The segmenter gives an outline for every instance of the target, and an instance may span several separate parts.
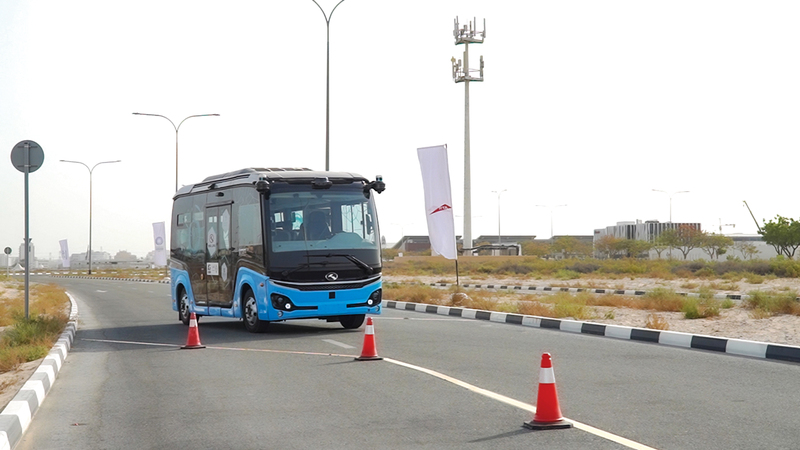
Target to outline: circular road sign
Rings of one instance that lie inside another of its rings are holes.
[[[21,172],[26,172],[26,152],[27,154],[27,172],[30,173],[34,172],[43,165],[44,155],[42,148],[36,142],[28,140],[24,140],[15,145],[11,153],[11,160],[14,167]]]
[[[10,255],[12,251],[13,250],[9,247],[7,247],[4,249],[4,253],[7,255]]]

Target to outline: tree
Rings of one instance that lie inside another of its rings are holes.
[[[734,243],[732,238],[714,233],[710,234],[703,232],[702,234],[700,247],[708,254],[711,259],[719,259],[719,256],[726,253],[728,248],[730,248]]]
[[[521,244],[523,255],[527,255],[541,257],[548,257],[552,252],[549,244],[544,242],[527,241]]]
[[[744,259],[750,259],[758,253],[757,247],[753,244],[749,242],[744,241],[740,241],[735,243],[734,248],[739,251]]]
[[[551,247],[554,253],[563,253],[565,258],[574,257],[584,257],[592,255],[592,246],[571,236],[563,236],[563,237],[556,238]]]
[[[792,259],[798,247],[800,247],[800,223],[794,219],[787,218],[777,215],[774,222],[771,220],[765,223],[759,232],[763,237],[765,242],[773,247],[778,254],[784,255],[790,259]]]
[[[667,230],[657,236],[653,241],[651,249],[655,251],[659,260],[661,257],[661,253],[667,249],[672,248],[668,243],[672,240],[670,235],[674,234],[675,230]]]
[[[617,238],[612,235],[604,235],[597,240],[594,244],[595,250],[607,258],[612,258],[617,252],[619,248],[619,244],[624,239]]]
[[[657,245],[664,249],[676,249],[680,246],[681,242],[678,230],[673,228],[663,231],[657,238]],[[671,250],[670,252],[670,259],[671,257]]]
[[[642,254],[649,253],[649,251],[653,246],[650,242],[642,240],[635,240],[625,239],[619,244],[619,248],[623,253],[627,257],[639,258]]]
[[[704,233],[698,228],[688,225],[682,225],[676,229],[667,230],[661,234],[664,236],[664,243],[671,248],[675,248],[681,251],[684,260],[688,258],[688,253],[693,249],[701,246],[702,245]]]

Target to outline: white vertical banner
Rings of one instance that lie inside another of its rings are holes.
[[[166,266],[167,264],[165,236],[165,222],[152,223],[153,228],[155,252],[154,253],[154,266]]]
[[[452,205],[451,189],[447,151],[446,145],[430,147],[418,148],[418,154],[422,175],[425,200],[425,205],[429,236],[433,254],[439,254],[449,259],[457,259],[457,253]]]
[[[68,243],[66,239],[59,241],[60,247],[60,256],[63,269],[64,268],[70,268],[70,257],[68,247]]]

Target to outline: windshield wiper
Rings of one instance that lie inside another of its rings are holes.
[[[282,277],[287,277],[291,274],[301,269],[311,267],[309,266],[316,265],[320,265],[325,266],[329,263],[326,261],[322,261],[324,262],[311,262],[301,263],[296,267],[290,270],[285,270],[281,272]]]
[[[308,255],[308,257],[322,257],[326,258],[337,257],[343,257],[354,263],[357,266],[362,269],[365,273],[369,275],[373,274],[374,270],[372,267],[360,260],[354,256],[349,254],[334,254],[330,253],[323,255]]]

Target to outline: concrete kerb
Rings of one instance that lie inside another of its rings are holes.
[[[0,413],[0,450],[11,450],[20,442],[36,411],[43,402],[64,362],[71,348],[77,328],[77,318],[78,310],[76,300],[68,293],[71,304],[69,321],[64,331],[49,353],[15,396]]]
[[[459,284],[459,285],[448,283],[409,283],[441,288],[447,288],[458,286],[465,288],[480,289],[487,289],[501,291],[506,290],[519,293],[528,292],[546,293],[550,294],[559,292],[578,293],[584,292],[598,294],[612,294],[632,296],[642,296],[647,295],[648,291],[636,290],[600,289],[540,286],[499,285],[489,284]],[[714,294],[713,298],[723,300],[727,299],[739,301],[750,299],[750,294]],[[678,295],[700,298],[700,294],[693,292],[677,292]],[[800,302],[800,296],[796,299]]]
[[[539,328],[546,328],[580,334],[589,334],[598,336],[647,342],[691,349],[707,350],[735,355],[800,363],[800,347],[736,339],[633,327],[604,324],[507,313],[502,313],[464,308],[385,300],[382,307],[394,309],[480,320]]]

